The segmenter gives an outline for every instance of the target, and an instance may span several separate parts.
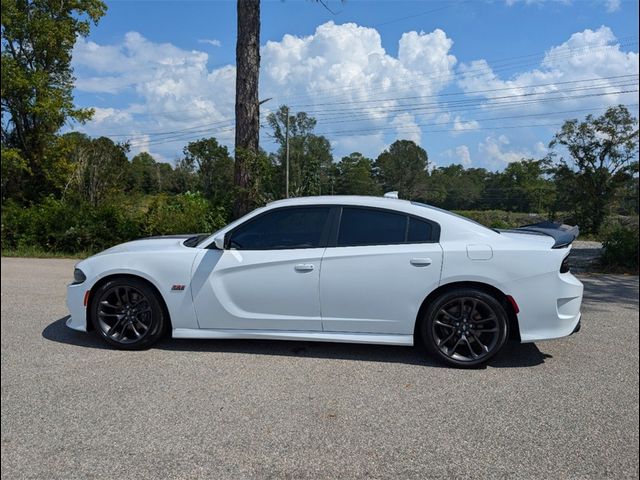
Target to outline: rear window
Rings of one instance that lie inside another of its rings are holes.
[[[425,221],[420,220],[409,216],[409,224],[407,236],[407,243],[417,243],[429,241],[431,238],[432,233],[431,228],[432,230],[431,224]]]
[[[368,208],[352,207],[343,207],[337,239],[337,246],[342,247],[364,245],[378,245],[428,242],[433,241],[433,228],[430,222],[412,217],[406,214]]]
[[[344,207],[342,213],[337,245],[344,246],[390,244],[404,243],[405,239],[408,217],[405,215],[376,210]]]

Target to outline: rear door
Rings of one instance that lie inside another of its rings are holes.
[[[363,207],[344,206],[339,213],[337,228],[323,256],[320,279],[320,296],[323,330],[333,332],[383,333],[394,334],[412,334],[416,317],[420,306],[427,294],[439,285],[443,253],[436,237],[439,231],[437,224],[396,211]]]

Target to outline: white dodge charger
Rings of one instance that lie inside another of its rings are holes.
[[[578,229],[546,222],[510,231],[496,231],[449,212],[415,202],[382,197],[332,196],[288,199],[267,204],[211,235],[167,236],[132,241],[114,247],[78,263],[68,290],[69,328],[82,331],[95,330],[107,343],[123,349],[147,348],[168,332],[175,338],[225,338],[294,340],[409,345],[422,340],[431,354],[448,364],[461,367],[481,365],[497,353],[509,336],[525,343],[567,336],[579,329],[583,286],[569,271],[567,256]]]

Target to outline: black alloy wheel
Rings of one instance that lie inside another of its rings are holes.
[[[131,350],[149,347],[161,337],[165,330],[165,316],[157,295],[155,291],[143,281],[133,278],[123,278],[109,281],[100,287],[92,296],[91,315],[94,327],[101,337],[110,344],[118,348]]]
[[[430,352],[449,365],[460,367],[476,367],[484,364],[502,348],[508,336],[508,326],[507,315],[503,306],[492,296],[480,290],[468,289],[460,289],[447,292],[435,300],[428,309],[422,325],[422,332],[424,343]]]

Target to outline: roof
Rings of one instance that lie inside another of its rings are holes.
[[[467,218],[439,208],[424,204],[407,200],[378,196],[334,195],[332,196],[320,196],[298,197],[274,201],[265,206],[266,209],[289,206],[312,205],[345,205],[366,206],[380,208],[385,208],[424,217],[439,222],[450,222],[476,225],[484,229],[486,228]]]
[[[396,208],[401,207],[407,207],[412,205],[411,201],[406,200],[372,196],[342,195],[321,196],[299,197],[277,200],[269,203],[268,206],[286,206],[318,204],[343,204],[367,206],[386,207]]]

